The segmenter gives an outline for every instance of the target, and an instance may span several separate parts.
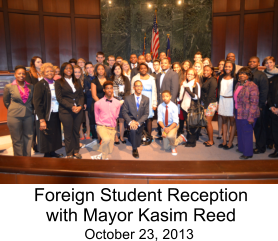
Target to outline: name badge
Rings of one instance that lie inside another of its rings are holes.
[[[119,92],[124,92],[125,86],[123,85],[119,85]]]

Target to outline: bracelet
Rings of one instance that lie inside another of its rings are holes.
[[[168,134],[166,132],[162,132],[166,135]]]

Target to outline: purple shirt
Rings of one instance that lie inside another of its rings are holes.
[[[25,81],[24,80],[24,85],[23,89],[25,90],[22,90],[22,89],[18,84],[16,80],[15,79],[12,83],[12,85],[17,85],[21,98],[24,104],[25,103],[26,103],[28,99],[29,95],[29,89],[27,85],[28,85],[30,84]]]
[[[98,125],[102,125],[115,128],[117,125],[117,121],[116,121],[119,115],[121,104],[117,99],[113,98],[112,99],[111,98],[112,102],[108,101],[108,100],[105,96],[102,98],[94,104],[95,120]]]

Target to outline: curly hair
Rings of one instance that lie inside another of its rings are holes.
[[[248,77],[248,80],[252,81],[253,79],[253,75],[250,69],[251,68],[245,67],[241,68],[238,72],[237,75],[238,77],[241,73],[245,73]]]
[[[52,68],[53,72],[55,72],[54,66],[50,63],[46,63],[42,64],[42,65],[40,70],[42,75],[44,76],[44,72],[48,67]]]

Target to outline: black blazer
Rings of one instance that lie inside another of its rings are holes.
[[[38,78],[36,78],[32,75],[30,71],[29,70],[26,74],[26,81],[31,84],[35,86],[38,82]]]
[[[72,113],[72,107],[74,106],[74,102],[77,106],[81,106],[83,110],[84,101],[84,98],[83,89],[79,80],[78,81],[78,87],[76,87],[76,91],[73,93],[72,89],[66,80],[60,79],[55,82],[55,91],[57,100],[59,103],[59,113]]]
[[[49,121],[50,117],[51,105],[51,94],[49,86],[49,83],[44,79],[43,79],[37,83],[34,88],[33,102],[34,104],[35,112],[37,115],[39,119],[44,119],[47,121]],[[55,86],[55,81],[54,84]]]
[[[268,99],[267,101],[268,107],[274,107],[278,108],[278,74],[268,79],[269,83],[269,88]]]
[[[162,100],[162,96],[161,96],[163,91],[166,90],[170,91],[170,92],[172,96],[171,101],[175,103],[178,96],[179,90],[179,75],[175,72],[173,70],[169,69],[166,74],[164,78],[160,89],[160,78],[162,74],[160,73],[156,75],[157,96],[158,105],[163,102]]]
[[[143,95],[142,96],[142,97],[138,111],[137,110],[135,98],[134,94],[127,96],[126,97],[123,106],[122,110],[122,114],[124,118],[128,125],[132,120],[135,120],[142,126],[144,122],[148,119],[149,113],[149,98]]]
[[[253,76],[253,82],[258,86],[259,90],[259,107],[262,108],[264,107],[267,100],[268,92],[269,88],[268,83],[269,85],[268,79],[265,73],[256,69],[253,72],[252,70]]]
[[[204,104],[204,107],[206,110],[210,103],[212,103],[216,102],[216,95],[217,81],[214,77],[210,77],[212,78],[207,79],[203,84],[201,88],[201,100]]]

